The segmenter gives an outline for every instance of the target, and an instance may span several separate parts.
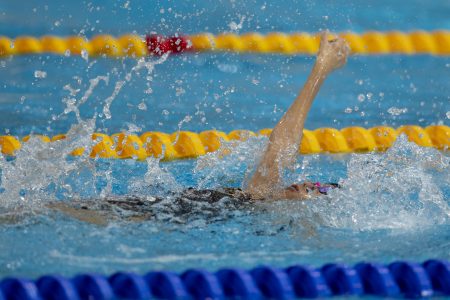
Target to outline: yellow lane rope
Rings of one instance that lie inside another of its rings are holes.
[[[266,34],[254,33],[239,34],[227,33],[216,35],[205,33],[184,36],[178,35],[166,37],[154,35],[143,36],[131,34],[114,37],[110,35],[98,35],[89,40],[78,36],[63,37],[53,36],[34,37],[28,36],[20,36],[13,39],[0,35],[0,56],[35,54],[49,53],[63,55],[80,55],[118,57],[139,57],[151,54],[160,55],[167,52],[177,53],[182,52],[217,51],[224,51],[242,53],[276,53],[289,55],[300,54],[313,54],[317,52],[319,45],[319,38],[317,34],[303,33],[284,33],[274,32]],[[344,32],[338,34],[348,41],[353,54],[367,55],[372,54],[417,54],[450,55],[450,31],[440,30],[428,32],[419,30],[410,32],[393,31],[385,32],[370,31],[362,33]]]
[[[252,136],[261,135],[269,136],[271,129],[262,129],[257,133],[247,130],[236,130],[226,133],[215,130],[209,130],[198,133],[186,131],[175,132],[171,134],[159,132],[146,132],[139,136],[131,134],[119,133],[110,136],[96,132],[91,138],[97,142],[89,149],[91,157],[110,158],[130,158],[142,160],[148,157],[157,157],[167,160],[190,158],[194,158],[219,149],[222,141],[245,140]],[[366,129],[361,127],[348,127],[340,130],[333,128],[321,128],[311,131],[305,129],[299,152],[303,154],[328,153],[339,153],[383,151],[391,147],[399,134],[406,134],[410,141],[425,147],[434,147],[441,150],[450,150],[450,127],[445,125],[432,125],[424,128],[414,125],[409,125],[396,128],[384,126],[379,126]],[[15,136],[0,136],[0,150],[5,155],[14,155],[21,147],[21,142]],[[67,137],[64,134],[51,137],[38,135],[43,142],[56,142]],[[86,149],[83,148],[73,149],[72,155],[82,155]],[[29,140],[30,136],[22,138],[23,143]]]

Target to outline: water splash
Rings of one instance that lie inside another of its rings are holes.
[[[178,193],[182,191],[182,187],[177,181],[175,177],[166,169],[160,165],[160,160],[156,158],[149,157],[146,161],[147,165],[147,170],[145,174],[142,179],[137,179],[132,182],[129,188],[129,193],[139,197],[158,196],[164,197],[170,192]]]
[[[105,103],[103,109],[103,113],[106,119],[111,119],[112,116],[110,111],[110,107],[113,101],[117,96],[127,81],[128,83],[132,78],[133,73],[137,73],[144,68],[147,70],[147,78],[149,79],[147,82],[147,91],[150,87],[149,84],[151,81],[151,75],[153,72],[156,65],[164,63],[169,55],[169,53],[165,53],[165,54],[161,56],[158,60],[154,61],[149,61],[144,58],[140,58],[135,66],[125,76],[125,80],[120,80],[116,82],[113,93],[106,99],[105,98]]]
[[[16,156],[12,161],[0,155],[1,183],[1,187],[3,191],[0,198],[0,207],[4,208],[31,207],[37,207],[46,202],[57,198],[57,192],[61,193],[67,196],[72,194],[73,191],[70,185],[66,184],[65,180],[73,174],[80,172],[87,167],[92,167],[92,163],[88,158],[87,152],[79,160],[68,161],[67,158],[74,149],[82,147],[90,147],[92,144],[91,136],[95,127],[95,119],[90,119],[79,123],[71,127],[65,139],[49,143],[45,143],[38,137],[31,136],[29,141],[22,144],[22,148],[17,152]]]
[[[402,135],[386,153],[352,154],[347,165],[347,178],[341,180],[342,189],[333,190],[326,199],[318,199],[303,206],[305,215],[315,219],[320,223],[327,226],[365,230],[388,228],[415,228],[440,224],[447,224],[450,220],[450,210],[449,203],[442,190],[450,183],[448,173],[450,159],[435,149],[420,147],[413,143],[407,141],[407,137]]]
[[[72,112],[75,113],[78,123],[82,123],[82,119],[80,115],[80,109],[79,111],[80,106],[87,102],[89,98],[93,93],[98,84],[103,81],[107,85],[109,81],[109,76],[98,76],[89,80],[90,84],[88,88],[80,99],[81,100],[77,100],[74,96],[80,91],[73,88],[69,85],[65,85],[64,89],[70,91],[70,96],[66,98],[63,98],[63,103],[65,103],[66,107],[62,115],[66,115]]]
[[[225,186],[236,186],[240,187],[245,184],[257,163],[260,159],[262,154],[261,150],[265,148],[268,140],[266,137],[253,137],[253,136],[244,141],[221,141],[221,147],[218,151],[209,153],[204,156],[198,158],[194,170],[194,174],[197,179],[199,189],[212,188],[217,188]]]
[[[339,181],[343,188],[330,191],[328,196],[308,201],[277,201],[264,204],[282,220],[291,219],[296,223],[305,228],[320,226],[328,226],[338,228],[350,228],[360,230],[399,228],[415,228],[440,224],[448,224],[450,220],[450,209],[448,195],[446,199],[445,189],[450,186],[450,177],[449,172],[450,158],[433,148],[420,147],[410,142],[402,135],[397,140],[393,147],[384,153],[353,154],[348,157],[346,176]],[[218,151],[199,158],[194,169],[198,182],[198,188],[217,188],[223,186],[238,186],[248,178],[258,161],[267,140],[263,138],[252,138],[245,142],[224,143],[224,147]],[[317,174],[322,172],[323,162],[316,167],[308,165],[317,158],[313,156],[307,156],[302,158],[288,170],[284,180],[286,184],[317,178]]]
[[[75,158],[71,157],[72,150],[80,148],[90,149],[96,141],[92,141],[91,137],[95,130],[97,115],[94,111],[92,118],[83,120],[79,110],[91,97],[100,83],[109,84],[110,78],[108,74],[90,79],[89,86],[79,99],[76,99],[81,90],[74,88],[68,84],[63,89],[69,91],[69,95],[61,100],[67,105],[64,112],[57,117],[53,117],[53,121],[71,113],[75,114],[77,121],[71,128],[64,139],[49,143],[43,143],[39,137],[33,137],[27,142],[22,144],[22,148],[17,152],[15,158],[11,159],[0,155],[0,170],[1,174],[0,189],[0,210],[18,210],[18,208],[27,208],[31,209],[38,208],[49,201],[60,199],[82,198],[88,195],[92,197],[103,197],[112,193],[112,183],[113,179],[111,167],[105,169],[97,168],[96,161],[89,158],[89,151],[85,151],[81,157]],[[112,118],[109,108],[113,101],[119,94],[125,83],[131,80],[133,74],[144,68],[147,70],[147,90],[150,86],[151,78],[155,66],[162,63],[167,59],[167,54],[155,61],[142,59],[125,75],[125,79],[117,81],[113,92],[105,101],[103,110],[105,119]],[[97,178],[106,179],[106,186],[99,192],[95,182]],[[147,175],[141,186],[150,181]],[[155,169],[149,161],[149,169]],[[82,81],[78,79],[78,85]],[[166,175],[166,182],[169,182]]]

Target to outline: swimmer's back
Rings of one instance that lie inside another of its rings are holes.
[[[102,225],[114,220],[135,221],[141,221],[153,219],[158,219],[159,216],[164,215],[177,217],[193,215],[202,215],[215,216],[220,215],[223,210],[230,210],[239,209],[243,207],[253,200],[249,194],[237,188],[204,189],[200,190],[192,188],[188,188],[180,193],[171,193],[164,197],[113,196],[98,199],[76,200],[50,203],[48,207],[63,213],[81,221]]]

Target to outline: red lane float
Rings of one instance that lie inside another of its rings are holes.
[[[146,35],[146,41],[147,49],[149,54],[158,55],[162,55],[166,53],[180,53],[192,49],[192,44],[187,37],[183,36],[178,36],[166,37],[159,35],[154,34],[152,35]]]

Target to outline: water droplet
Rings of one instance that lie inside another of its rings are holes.
[[[217,65],[217,67],[221,72],[234,74],[235,73],[239,70],[238,69],[237,65],[231,64],[221,64]]]
[[[403,113],[405,113],[409,110],[406,108],[401,108],[391,107],[388,109],[388,113],[394,116],[397,116]]]
[[[181,87],[177,87],[176,90],[176,96],[180,96],[184,94],[185,92],[185,90]]]
[[[35,78],[43,79],[47,77],[47,72],[39,70],[35,70],[34,75]]]
[[[138,109],[146,111],[144,110],[147,110],[147,107],[145,103],[143,102],[141,102],[140,104],[139,102]]]
[[[86,61],[88,61],[89,57],[89,55],[88,51],[87,51],[83,49],[81,52],[81,57]]]

